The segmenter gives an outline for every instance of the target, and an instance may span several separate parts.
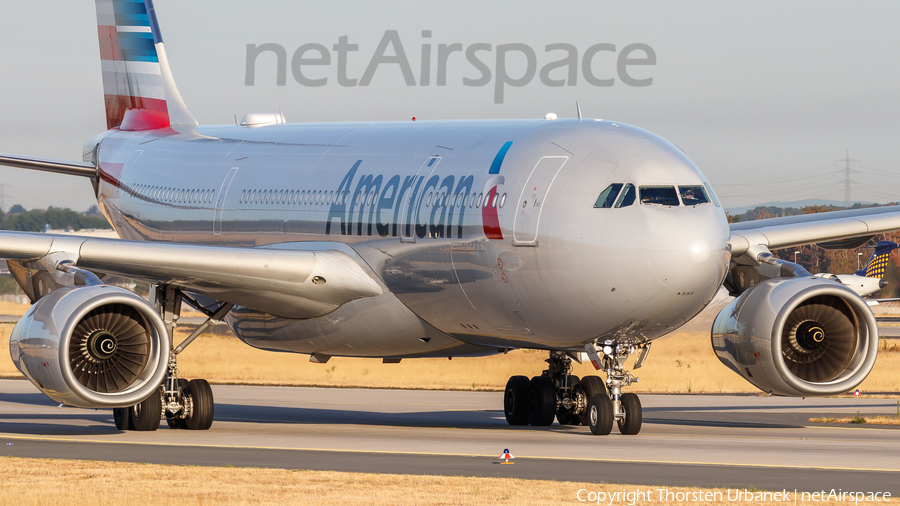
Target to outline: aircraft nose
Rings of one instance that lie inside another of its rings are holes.
[[[674,213],[661,215],[654,221],[648,238],[654,243],[648,246],[648,262],[653,273],[662,284],[680,293],[691,294],[700,291],[715,291],[724,277],[729,258],[726,242],[728,238],[728,224],[723,225],[710,205],[707,209],[682,209]]]

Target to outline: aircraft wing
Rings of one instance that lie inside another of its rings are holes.
[[[731,235],[729,240],[733,257],[738,257],[754,246],[765,246],[771,249],[786,248],[815,243],[843,241],[855,238],[868,238],[877,234],[900,230],[900,206],[886,206],[886,207],[827,212],[734,223],[730,225]]]
[[[133,241],[33,233],[0,232],[0,258],[7,260],[13,275],[26,284],[25,290],[33,300],[47,293],[46,285],[65,276],[66,263],[94,273],[116,275],[152,283],[167,284],[219,300],[289,318],[309,318],[326,314],[355,299],[383,294],[381,286],[371,277],[359,262],[346,253],[335,249],[322,249],[322,243],[316,243],[315,249],[303,243],[292,243],[289,249],[247,248]]]

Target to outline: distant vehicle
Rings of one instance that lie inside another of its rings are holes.
[[[857,271],[853,274],[841,274],[819,273],[814,276],[833,280],[839,282],[852,290],[862,297],[870,295],[887,286],[888,282],[883,279],[891,252],[898,248],[898,244],[890,241],[881,241],[876,244],[875,249],[866,267]]]

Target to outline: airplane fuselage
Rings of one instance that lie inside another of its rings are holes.
[[[727,220],[703,175],[678,147],[646,131],[611,121],[540,120],[532,121],[470,121],[273,125],[255,129],[221,126],[130,132],[113,130],[86,145],[87,157],[99,141],[98,203],[123,239],[289,249],[295,244],[340,250],[357,259],[386,290],[384,295],[356,300],[322,317],[300,320],[277,307],[233,310],[228,320],[236,334],[247,343],[264,349],[346,356],[402,357],[480,354],[517,347],[577,350],[592,338],[625,335],[651,341],[672,331],[706,306],[722,283],[729,261]],[[713,201],[702,205],[650,205],[637,198],[631,206],[595,208],[599,194],[612,183],[654,186],[705,185]]]

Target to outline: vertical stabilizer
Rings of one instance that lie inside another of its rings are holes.
[[[898,248],[898,244],[890,241],[879,241],[876,245],[873,254],[865,268],[856,272],[857,275],[876,278],[883,278],[885,274],[886,268],[891,252]]]
[[[95,0],[96,5],[104,90],[108,129],[119,128],[123,130],[147,130],[177,125],[197,125],[196,121],[184,103],[172,77],[152,0]]]

